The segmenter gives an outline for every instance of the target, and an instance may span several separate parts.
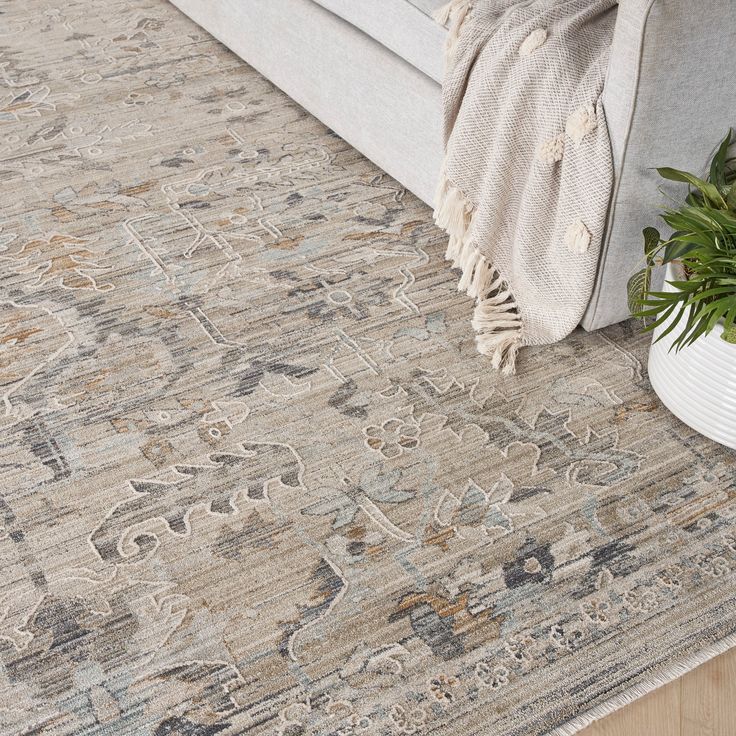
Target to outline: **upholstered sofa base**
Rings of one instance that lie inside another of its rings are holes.
[[[335,132],[428,204],[432,202],[443,151],[441,120],[441,89],[438,83],[356,28],[310,0],[173,0],[175,5]]]

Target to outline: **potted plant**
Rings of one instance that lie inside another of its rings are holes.
[[[646,321],[645,329],[654,333],[649,360],[650,382],[663,403],[681,420],[703,434],[729,447],[736,448],[736,159],[728,157],[730,146],[736,143],[736,138],[730,130],[712,159],[709,172],[705,179],[671,168],[657,169],[662,178],[690,185],[689,194],[681,207],[664,211],[662,219],[674,232],[665,240],[655,228],[644,229],[645,268],[629,279],[629,305],[634,315]],[[652,270],[661,265],[666,267],[665,284],[661,291],[652,290]]]

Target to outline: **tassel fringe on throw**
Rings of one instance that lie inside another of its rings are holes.
[[[472,206],[462,192],[448,180],[443,171],[438,187],[434,217],[437,224],[449,234],[449,241],[445,258],[462,272],[457,288],[476,300],[476,306],[471,324],[476,332],[476,342],[479,353],[491,356],[493,368],[508,376],[514,374],[517,354],[521,343],[522,324],[517,305],[505,281],[500,274],[471,241],[470,236],[473,212]],[[450,64],[454,57],[462,26],[471,8],[471,0],[452,0],[435,12],[434,18],[440,24],[449,26],[446,48],[446,64]]]
[[[438,188],[434,218],[438,226],[444,229],[450,237],[445,258],[462,271],[457,288],[476,300],[476,306],[471,324],[476,332],[476,344],[480,353],[491,356],[493,369],[501,370],[504,375],[512,375],[515,371],[516,356],[521,345],[522,323],[517,305],[504,279],[498,271],[478,249],[471,240],[473,208],[461,191],[442,174]]]
[[[466,17],[470,10],[471,6],[471,0],[451,0],[448,3],[440,7],[434,14],[434,20],[442,25],[449,25],[449,30],[445,49],[446,61],[449,61],[454,55],[460,34],[460,30]]]

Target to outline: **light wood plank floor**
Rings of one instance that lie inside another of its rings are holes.
[[[580,736],[736,736],[736,648],[709,662],[670,684],[659,689],[582,731]]]

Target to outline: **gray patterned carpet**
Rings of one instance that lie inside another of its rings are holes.
[[[209,736],[216,734],[469,734],[535,736],[673,675],[677,665],[723,644],[736,628],[735,455],[694,434],[663,410],[649,388],[645,367],[648,340],[628,323],[523,354],[518,378],[500,378],[475,351],[466,300],[443,261],[444,236],[432,226],[428,209],[162,0],[63,0],[55,4],[0,0],[0,729],[2,734]]]

